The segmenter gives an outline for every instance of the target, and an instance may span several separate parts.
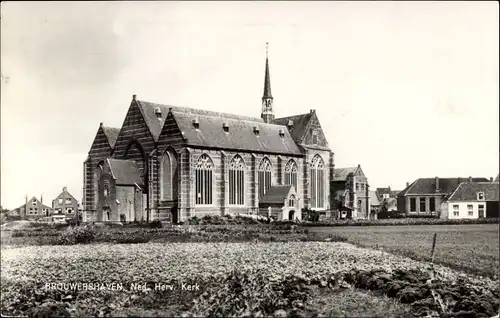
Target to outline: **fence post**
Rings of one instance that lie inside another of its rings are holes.
[[[435,248],[437,233],[434,233],[432,246],[431,255],[431,262],[432,264],[434,260]]]

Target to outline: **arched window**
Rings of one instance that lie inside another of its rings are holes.
[[[285,184],[288,185],[288,184],[293,186],[297,192],[297,165],[294,160],[290,160],[285,167]]]
[[[325,208],[325,178],[324,163],[322,159],[319,155],[315,155],[310,163],[311,181],[311,208]]]
[[[173,200],[177,199],[177,182],[178,178],[177,163],[177,159],[175,153],[170,149],[162,155],[161,163],[160,176],[160,180],[161,188],[160,186],[162,200]]]
[[[289,198],[288,206],[290,207],[294,207],[295,205],[295,203],[296,199],[294,195],[291,195]]]
[[[214,166],[212,161],[208,155],[204,154],[200,156],[196,165],[196,204],[201,205],[208,205],[212,204],[212,188],[213,172]]]
[[[271,187],[272,173],[272,166],[270,161],[268,158],[264,158],[261,162],[259,166],[258,176],[259,188],[259,193],[260,197],[263,197]]]
[[[92,208],[97,209],[98,201],[99,197],[98,188],[99,180],[102,174],[103,170],[103,165],[104,165],[103,161],[102,161],[98,163],[98,164],[94,169],[93,187],[94,189],[94,203],[93,201],[94,207]]]
[[[243,160],[240,155],[235,155],[232,159],[229,166],[229,205],[244,205],[244,188],[245,180],[244,176],[245,172],[245,165]]]

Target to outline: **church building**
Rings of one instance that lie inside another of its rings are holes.
[[[260,118],[152,103],[141,100],[134,94],[121,128],[106,127],[101,123],[84,164],[84,193],[83,204],[86,221],[150,221],[156,219],[175,223],[195,216],[235,214],[260,214],[282,220],[301,220],[303,209],[321,211],[330,210],[333,198],[330,192],[330,185],[334,175],[334,157],[323,132],[315,110],[295,116],[275,118],[268,57],[266,52],[264,88]]]

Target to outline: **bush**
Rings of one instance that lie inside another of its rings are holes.
[[[96,233],[95,229],[89,225],[80,226],[69,228],[60,236],[60,244],[65,245],[83,244],[87,244],[91,242],[95,239]]]
[[[12,237],[24,237],[25,235],[25,233],[21,231],[16,230],[12,232]]]

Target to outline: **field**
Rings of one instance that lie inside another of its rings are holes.
[[[365,247],[376,248],[381,248],[389,252],[411,257],[415,259],[430,261],[433,234],[437,233],[435,257],[435,262],[472,273],[493,277],[498,277],[499,271],[499,224],[488,224],[472,225],[445,225],[394,226],[344,227],[327,227],[309,228],[313,232],[324,234],[334,233],[344,237],[349,241]]]
[[[243,220],[234,219],[225,224],[203,222],[199,225],[170,226],[155,228],[128,226],[96,228],[87,226],[68,228],[43,227],[39,224],[23,224],[24,228],[2,230],[1,311],[2,315],[123,316],[313,316],[388,317],[478,315],[494,316],[499,310],[498,280],[470,275],[442,265],[431,266],[425,259],[430,250],[432,235],[439,228],[436,259],[444,263],[443,244],[447,239],[450,248],[462,249],[477,259],[478,245],[496,261],[491,267],[498,268],[498,233],[488,225],[449,226],[375,227],[298,228],[288,224],[235,224]],[[484,256],[479,263],[480,269],[474,267],[474,263],[459,255],[452,258],[456,269],[459,263],[469,265],[469,272],[485,269],[488,258]],[[345,240],[376,247],[393,248],[395,253],[348,244]],[[420,250],[413,239],[420,239]],[[402,250],[396,250],[400,243],[404,245]]]

